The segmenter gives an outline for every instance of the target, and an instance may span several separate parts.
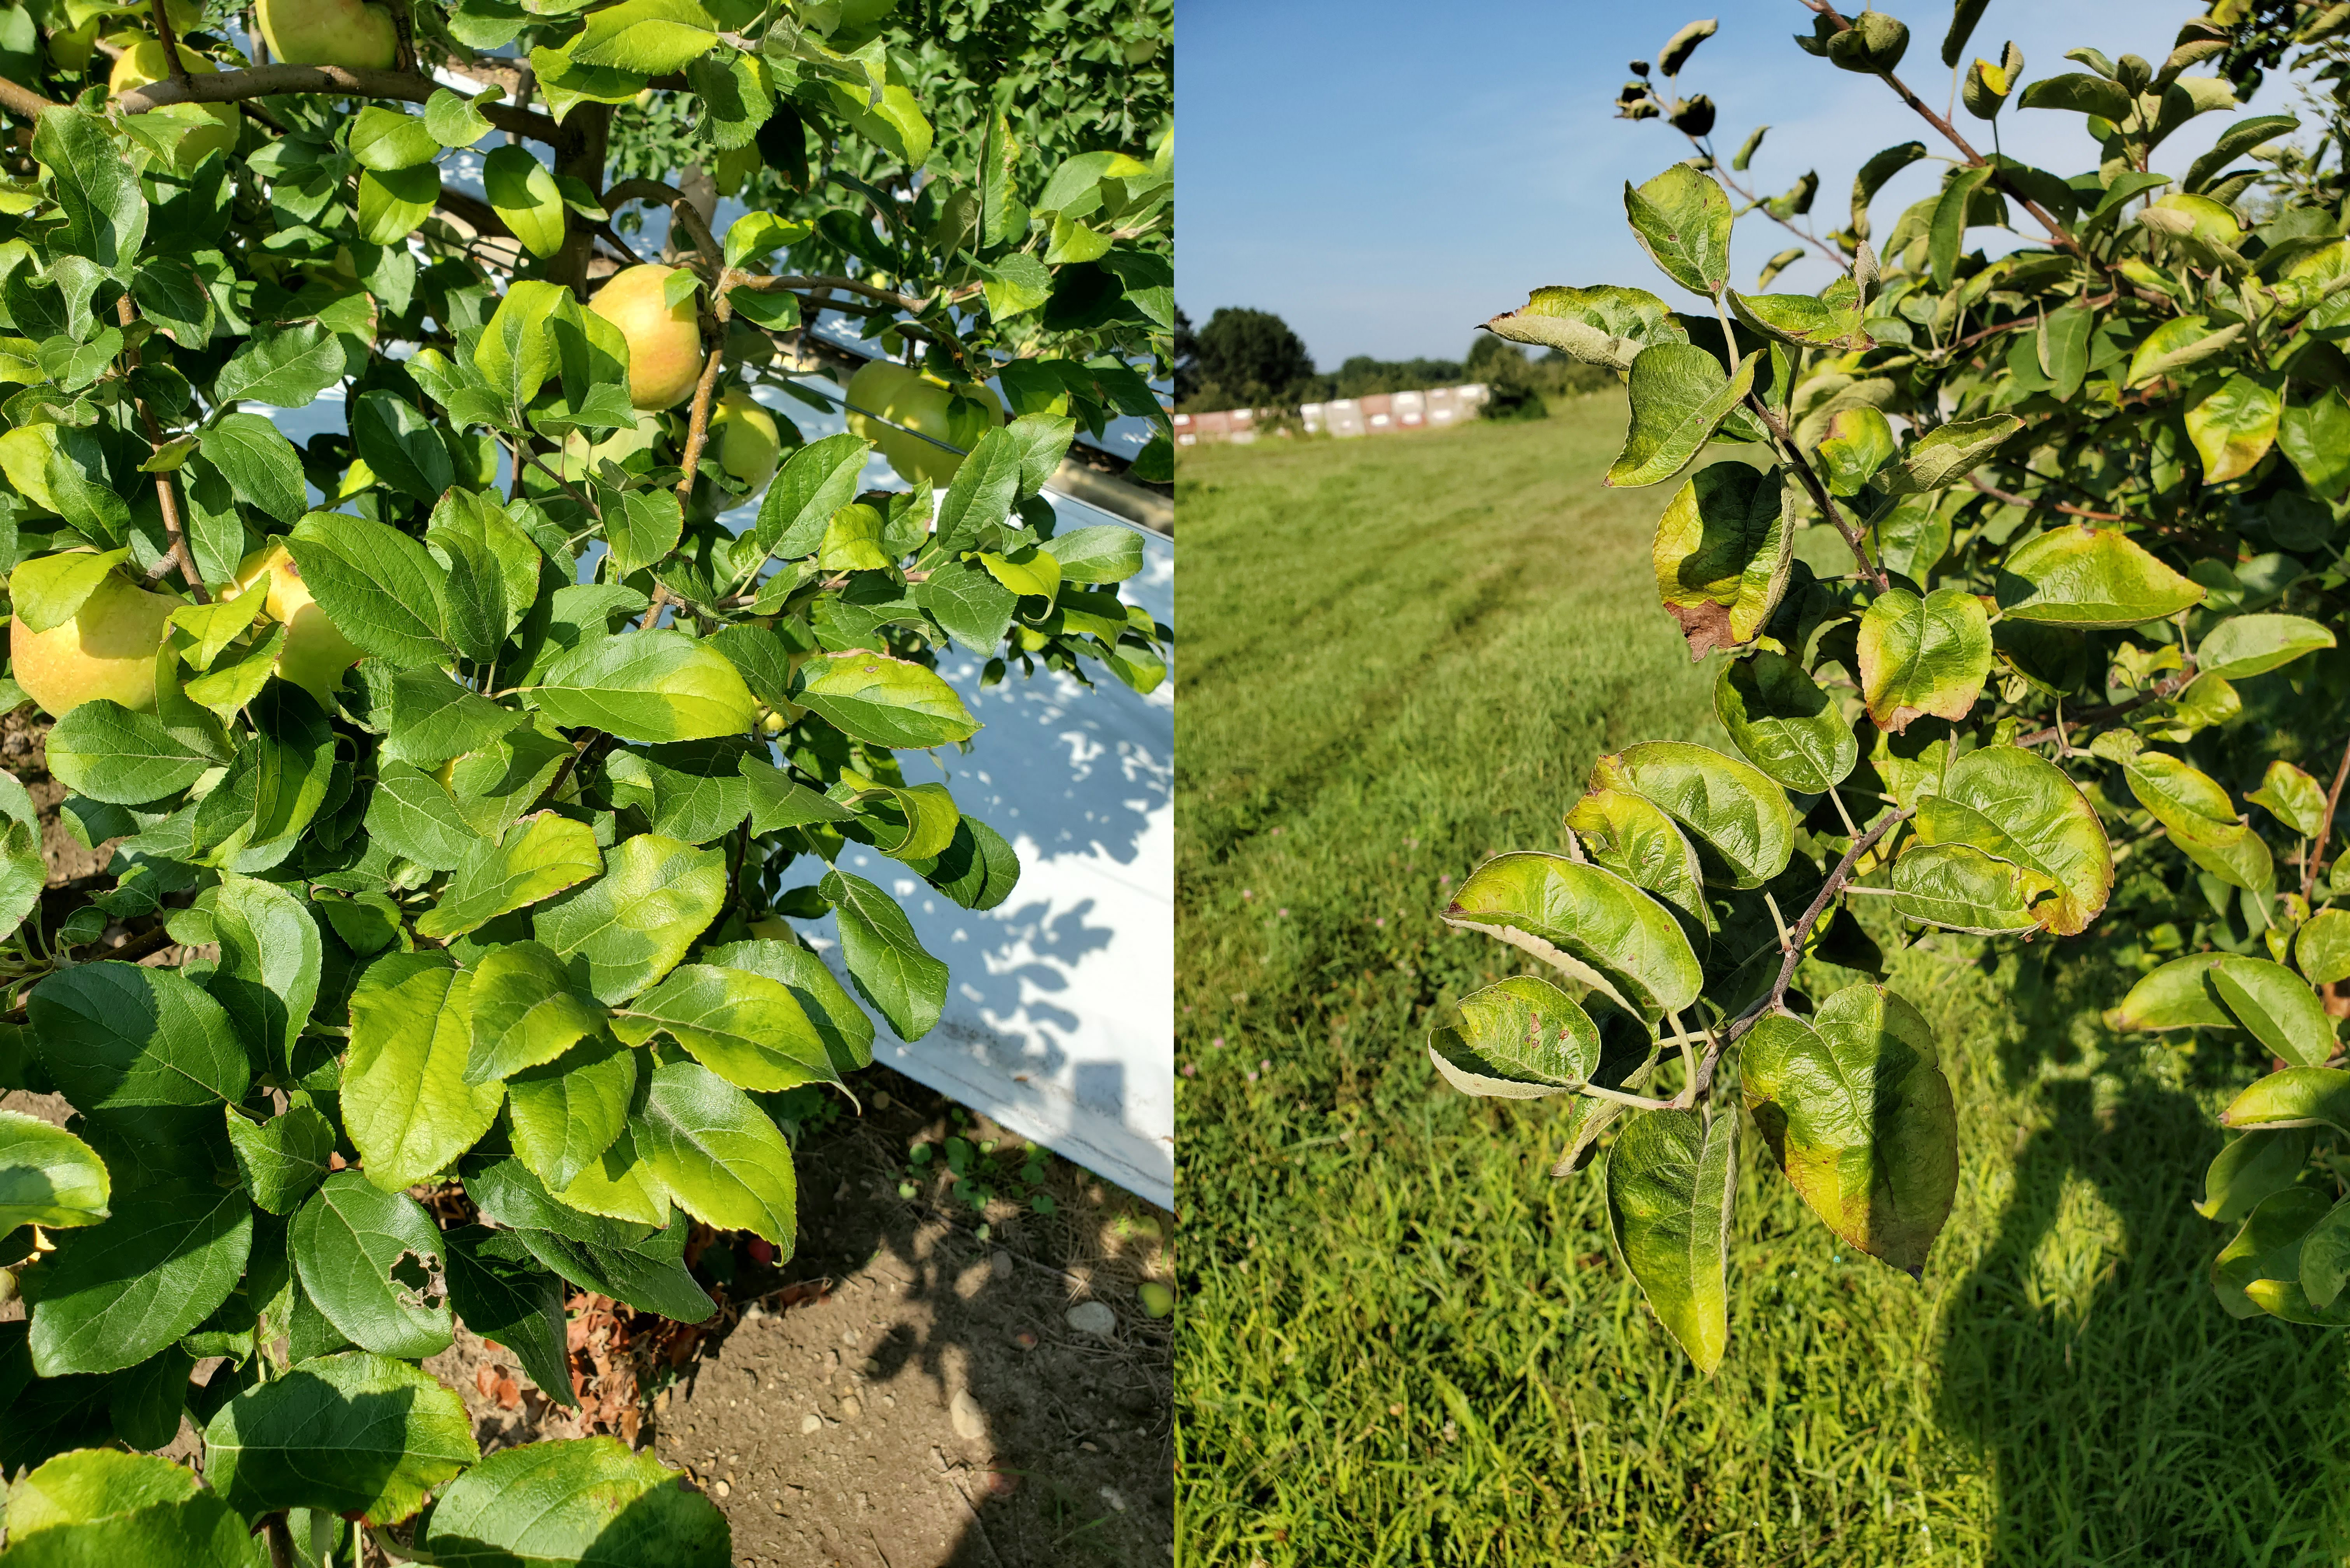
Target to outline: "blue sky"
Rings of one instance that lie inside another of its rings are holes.
[[[1843,226],[1856,169],[1877,149],[1917,138],[1941,153],[1935,132],[1878,83],[1805,56],[1792,41],[1810,16],[1795,0],[1734,0],[1666,8],[1617,0],[1510,0],[1440,7],[1384,0],[1176,0],[1178,116],[1182,130],[1178,298],[1196,324],[1227,304],[1276,311],[1300,333],[1325,370],[1350,356],[1459,358],[1479,323],[1545,284],[1635,283],[1687,303],[1650,265],[1624,227],[1620,191],[1687,154],[1687,141],[1661,123],[1616,120],[1611,103],[1633,57],[1651,57],[1682,21],[1714,15],[1721,26],[1682,72],[1682,91],[1708,93],[1721,109],[1714,140],[1725,158],[1756,122],[1773,126],[1751,172],[1761,192],[1777,193],[1816,167],[1818,232]],[[1992,0],[1969,50],[1988,57],[2012,37],[2027,55],[2026,80],[2080,68],[2061,57],[2080,44],[2162,61],[2180,23],[2205,6],[2166,0]],[[2066,176],[2093,165],[2096,151],[2078,115],[2009,108],[2000,118],[2008,152]],[[1950,0],[1898,0],[1891,8],[1913,26],[1902,78],[1939,111],[1953,88],[1939,58]],[[1740,223],[1733,254],[1741,287],[1792,238],[1759,215]],[[1878,234],[1938,181],[1942,165],[1921,161],[1894,179],[1873,205]],[[2179,173],[2232,117],[2210,113],[2173,136],[2156,154],[2155,168]],[[2249,113],[2291,108],[2289,85],[2273,76]],[[1830,275],[1817,261],[1773,286],[1816,288]],[[1987,150],[1990,129],[1959,110],[1953,123]]]

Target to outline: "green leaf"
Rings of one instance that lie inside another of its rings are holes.
[[[1538,976],[1510,976],[1460,1000],[1458,1025],[1440,1024],[1430,1030],[1430,1057],[1446,1081],[1466,1094],[1503,1098],[1538,1098],[1579,1088],[1598,1068],[1602,1045],[1596,1026],[1572,999]]]
[[[1890,424],[1882,411],[1874,405],[1864,403],[1836,410],[1831,415],[1815,452],[1832,495],[1851,496],[1858,494],[1872,477],[1897,454],[1898,446]]]
[[[2116,83],[2099,76],[2076,72],[2041,78],[2025,88],[2019,101],[2022,108],[2068,110],[2118,122],[2130,119],[2135,107],[2129,94]]]
[[[140,805],[167,797],[194,783],[217,759],[196,748],[151,713],[135,712],[107,698],[80,702],[58,719],[47,738],[48,770],[73,793],[109,805]]]
[[[1144,535],[1135,528],[1116,524],[1102,524],[1054,535],[1047,546],[1059,566],[1063,582],[1104,585],[1128,580],[1139,573],[1145,565]]]
[[[1742,462],[1723,462],[1701,469],[1685,483],[1661,514],[1651,550],[1660,602],[1680,626],[1693,662],[1719,648],[1742,647],[1758,636],[1784,593],[1792,567],[1794,541],[1793,495],[1782,471],[1759,472]]]
[[[348,424],[359,454],[380,481],[400,494],[429,504],[439,500],[454,483],[454,471],[447,447],[433,426],[411,404],[393,391],[379,389],[361,393],[349,403]]]
[[[2212,779],[2177,758],[2161,753],[2143,752],[2125,764],[2125,779],[2136,799],[2168,830],[2172,842],[2189,858],[2231,886],[2264,892],[2273,882],[2272,861],[2265,843],[2239,819],[2226,791]]]
[[[357,209],[359,236],[369,244],[385,246],[399,245],[431,214],[442,196],[442,182],[437,166],[428,163],[393,171],[362,171],[359,177]]]
[[[510,1077],[525,1068],[552,1063],[580,1040],[602,1030],[604,1012],[574,991],[562,960],[540,941],[523,941],[495,947],[477,964],[470,995],[471,1041],[464,1081],[472,1085]]]
[[[63,220],[56,237],[57,254],[86,258],[104,272],[128,277],[147,234],[149,211],[133,162],[99,119],[69,109],[55,108],[40,110],[32,140],[33,157],[49,171],[49,187]]]
[[[733,1560],[731,1535],[725,1515],[702,1493],[679,1488],[675,1473],[647,1455],[634,1454],[612,1438],[600,1437],[536,1443],[502,1449],[457,1480],[442,1493],[426,1523],[421,1543],[437,1563],[489,1568],[491,1564],[660,1563],[666,1568],[723,1568]]]
[[[2074,935],[2085,930],[2105,907],[2115,872],[2109,843],[2093,805],[2060,767],[2037,753],[2012,746],[1986,746],[1966,753],[1943,771],[1938,791],[1920,801],[1915,826],[1920,842],[1966,844],[2036,873],[2055,889],[2056,898],[2034,906],[2035,919],[2055,935]]]
[[[1928,493],[1956,483],[1991,455],[2005,441],[2022,427],[2022,420],[2008,414],[1944,423],[1917,441],[1903,452],[1899,462],[1881,485],[1889,497]]]
[[[675,73],[709,52],[717,42],[718,24],[696,0],[625,0],[622,4],[589,14],[585,30],[569,50],[571,58],[582,65],[611,67],[638,76],[655,77]]]
[[[2013,619],[2094,628],[2121,628],[2168,618],[2204,600],[2204,587],[2177,573],[2118,531],[2067,524],[2033,537],[2012,552],[1999,572],[1996,593],[2002,615]]]
[[[53,1084],[84,1114],[149,1107],[192,1107],[241,1100],[251,1079],[248,1060],[221,1004],[177,971],[109,961],[76,966],[52,974],[32,991],[28,1010],[34,1043]]]
[[[27,1224],[60,1229],[91,1226],[108,1218],[111,1186],[109,1172],[95,1152],[78,1137],[42,1119],[17,1111],[0,1109],[0,1235]]]
[[[794,1168],[789,1147],[772,1121],[745,1094],[704,1067],[690,1063],[668,1063],[653,1068],[641,1109],[630,1117],[638,1147],[682,1208],[699,1220],[724,1230],[747,1230],[775,1244],[786,1258],[795,1251],[796,1204]]]
[[[1677,163],[1637,189],[1627,182],[1625,195],[1626,213],[1635,234],[1656,265],[1673,281],[1697,294],[1711,297],[1725,289],[1730,276],[1730,240],[1733,214],[1727,196],[1712,176],[1687,162]]]
[[[417,922],[418,935],[441,940],[474,930],[496,917],[540,901],[601,873],[602,860],[592,827],[546,810],[525,816],[506,829],[498,840],[480,839],[452,876],[439,902]]]
[[[1737,319],[1762,337],[1801,348],[1827,348],[1861,352],[1875,346],[1862,327],[1863,305],[1857,289],[1849,277],[1840,276],[1818,296],[1797,294],[1743,296],[1734,290],[1725,291],[1729,307]]]
[[[708,963],[765,976],[786,986],[822,1040],[836,1070],[842,1075],[871,1064],[875,1031],[872,1023],[821,958],[795,940],[753,940],[710,948],[702,956]]]
[[[481,179],[491,207],[533,255],[545,259],[556,254],[565,243],[567,225],[566,205],[552,171],[526,148],[512,144],[493,149],[484,160]]]
[[[927,666],[860,649],[811,657],[796,672],[793,700],[821,716],[853,739],[898,749],[929,748],[970,739],[980,727],[953,689]]]
[[[452,149],[471,148],[489,133],[493,126],[473,101],[442,87],[434,91],[425,104],[423,121],[426,130],[442,147]]]
[[[234,353],[214,379],[213,400],[220,407],[232,407],[244,400],[282,408],[305,407],[342,379],[348,364],[342,339],[323,325],[312,320],[255,335]]]
[[[1711,748],[1678,742],[1645,742],[1597,760],[1588,787],[1622,789],[1651,800],[1683,826],[1697,847],[1709,882],[1742,888],[1759,888],[1783,870],[1793,852],[1794,824],[1783,790],[1758,769]]]
[[[1928,227],[1928,255],[1932,281],[1938,289],[1948,290],[1953,282],[1956,265],[1964,246],[1964,233],[1976,206],[1978,195],[1996,171],[1989,163],[1956,168],[1948,178],[1935,202]]]
[[[474,1334],[513,1352],[537,1387],[552,1400],[577,1408],[578,1401],[571,1387],[562,1281],[538,1264],[511,1234],[501,1235],[478,1226],[465,1226],[445,1235],[450,1303],[459,1320]],[[452,1562],[472,1561],[459,1552],[452,1552]],[[532,1560],[544,1561],[543,1550]]]
[[[421,1369],[388,1356],[356,1351],[312,1359],[233,1397],[213,1417],[205,1432],[205,1475],[212,1487],[247,1517],[293,1506],[362,1517],[369,1524],[399,1523],[421,1507],[427,1495],[481,1459],[462,1399]]]
[[[110,577],[128,555],[127,549],[100,552],[72,550],[24,561],[8,575],[8,592],[16,619],[32,632],[45,632],[73,620],[86,601]]]
[[[749,731],[758,706],[733,665],[719,649],[671,628],[587,639],[550,668],[536,694],[539,709],[558,725],[598,728],[627,741],[652,743],[708,738]]]
[[[228,1136],[244,1187],[257,1207],[273,1215],[290,1214],[328,1174],[335,1141],[335,1126],[311,1104],[297,1102],[276,1117],[257,1124],[234,1106],[224,1106]]]
[[[2261,789],[2247,793],[2246,801],[2263,805],[2284,825],[2303,837],[2315,836],[2324,815],[2325,791],[2316,779],[2302,770],[2280,760],[2270,763]]]
[[[1906,918],[1964,932],[1987,935],[2011,934],[2036,929],[2046,922],[2034,907],[2053,891],[2051,880],[2043,874],[1964,843],[1929,844],[1914,842],[1895,863],[1892,874],[1895,910]]]
[[[604,877],[543,907],[533,917],[536,938],[564,961],[574,981],[609,1005],[633,996],[668,973],[723,907],[728,883],[724,857],[720,849],[701,850],[663,836],[644,834],[624,840],[608,854]]]
[[[2234,1017],[2271,1054],[2300,1067],[2319,1068],[2331,1057],[2336,1044],[2334,1023],[2311,985],[2280,963],[2231,954],[2220,960],[2210,971],[2209,983]]]
[[[1758,356],[1743,358],[1735,375],[1727,375],[1712,354],[1692,344],[1651,345],[1636,358],[1628,377],[1632,417],[1624,447],[1603,482],[1611,486],[1637,486],[1658,483],[1679,472],[1711,437],[1718,425],[1745,399],[1756,374]]]
[[[1921,715],[1960,721],[1971,711],[1991,670],[1992,642],[1987,613],[1980,598],[1960,588],[1939,588],[1922,597],[1898,587],[1887,589],[1869,603],[1857,629],[1861,690],[1872,721],[1882,730],[1898,734]]]
[[[2195,650],[2199,671],[2233,680],[2265,673],[2317,649],[2336,647],[2335,634],[2323,625],[2301,617],[2280,614],[2251,614],[2228,617],[2210,628]],[[2315,831],[2314,818],[2308,832]]]
[[[1582,362],[1602,365],[1619,371],[1628,370],[1641,348],[1655,342],[1688,342],[1688,336],[1661,299],[1643,289],[1604,285],[1586,288],[1555,286],[1533,289],[1527,306],[1486,321],[1486,328],[1511,341],[1544,346]]]
[[[2244,323],[2235,322],[2213,331],[2203,316],[2193,315],[2163,322],[2134,350],[2126,377],[2126,385],[2134,388],[2209,358],[2232,345],[2244,330]]]
[[[855,434],[844,433],[812,442],[794,452],[782,467],[763,501],[753,535],[761,550],[790,560],[815,554],[833,513],[856,499],[869,448]]]
[[[2315,1139],[2313,1128],[2248,1132],[2232,1140],[2213,1158],[2205,1177],[2204,1198],[2194,1206],[2205,1219],[2226,1224],[2237,1224],[2262,1199],[2295,1185]]]
[[[1621,789],[1603,787],[1589,790],[1567,814],[1566,826],[1577,835],[1592,860],[1659,898],[1681,913],[1693,942],[1711,936],[1716,922],[1705,893],[1701,864],[1695,848],[1671,817],[1648,798]]]
[[[564,286],[538,279],[522,279],[509,286],[473,348],[473,364],[502,401],[517,410],[530,403],[548,379],[558,371],[558,350],[552,322],[568,317],[576,319],[579,307],[577,298]]]
[[[881,1014],[902,1041],[917,1041],[934,1027],[944,1007],[949,968],[925,950],[899,904],[874,884],[834,868],[819,882],[819,893],[835,907],[844,961],[858,993]]]
[[[94,1227],[62,1232],[55,1253],[19,1277],[19,1286],[32,1309],[29,1344],[34,1369],[42,1377],[116,1371],[139,1365],[187,1334],[221,1305],[244,1271],[252,1241],[252,1210],[242,1191],[170,1177],[113,1199],[111,1217]]]
[[[1905,1000],[1880,987],[1860,983],[1830,995],[1809,1022],[1783,1013],[1765,1013],[1743,1042],[1741,1072],[1744,1100],[1772,1156],[1823,1221],[1845,1241],[1917,1278],[1951,1209],[1959,1175],[1955,1102],[1928,1023]]]
[[[432,134],[427,120],[394,109],[371,105],[361,109],[350,124],[345,142],[353,159],[364,169],[390,172],[434,161],[442,149],[442,143]]]
[[[22,1545],[29,1536],[63,1526],[86,1525],[144,1510],[182,1502],[206,1495],[194,1471],[157,1456],[95,1448],[61,1454],[20,1477],[7,1493],[7,1521],[13,1544]]]
[[[444,952],[389,952],[362,973],[351,996],[351,1040],[342,1075],[341,1104],[346,1132],[364,1160],[368,1179],[392,1193],[438,1176],[489,1129],[504,1094],[502,1083],[471,1085],[464,1081],[471,1033],[469,1002],[473,974],[453,969]]]
[[[2286,405],[2281,412],[2276,441],[2279,448],[2314,493],[2328,501],[2338,501],[2350,493],[2350,400],[2340,389],[2314,393],[2308,403]]]
[[[218,966],[203,980],[204,988],[219,1002],[260,1063],[284,1079],[290,1079],[294,1044],[307,1021],[318,992],[322,961],[321,940],[305,902],[284,887],[228,872],[204,901],[220,950]]]
[[[1689,940],[1671,912],[1613,872],[1549,854],[1513,851],[1486,861],[1461,884],[1444,916],[1448,924],[1495,936],[1607,992],[1629,1012],[1651,1021],[1690,1006],[1702,985],[1701,971]]]
[[[1857,763],[1858,742],[1838,707],[1795,660],[1765,649],[1748,659],[1725,661],[1714,685],[1715,714],[1738,750],[1774,782],[1799,794],[1822,794],[1847,776]]]
[[[2282,405],[2278,387],[2240,373],[2232,374],[2196,399],[2185,411],[2185,428],[2202,462],[2206,484],[2218,484],[2246,475],[2273,447],[2279,431]]]
[[[1704,1113],[1692,1109],[1646,1112],[1629,1119],[1609,1152],[1607,1183],[1609,1226],[1617,1248],[1658,1317],[1702,1375],[1711,1376],[1727,1347],[1727,1251],[1737,1177],[1735,1116],[1717,1116],[1709,1127]]]
[[[2295,962],[2313,986],[2333,983],[2350,978],[2350,910],[2331,909],[2319,911],[2301,926],[2295,935],[2293,952]]]
[[[2273,1300],[2248,1288],[2247,1294],[2272,1314],[2304,1322],[2311,1319],[2295,1316],[2294,1309],[2306,1305],[2315,1314],[2334,1306],[2350,1272],[2350,1207],[2338,1202],[2304,1235],[2300,1252],[2298,1282],[2306,1303],[2293,1302],[2289,1289],[2279,1291]],[[2344,1314],[2336,1312],[2324,1321],[2338,1321]]]
[[[2320,1317],[2313,1309],[2301,1284],[2301,1258],[2304,1241],[2332,1208],[2326,1197],[2312,1189],[2295,1186],[2267,1198],[2253,1209],[2236,1237],[2220,1252],[2211,1268],[2213,1288],[2224,1309],[2240,1319],[2265,1310],[2293,1322],[2339,1322],[2345,1314]]]
[[[391,679],[388,732],[379,754],[391,762],[427,769],[471,752],[482,751],[525,721],[525,715],[503,706],[462,685],[440,669],[427,666],[398,671]]]
[[[430,774],[398,761],[384,761],[366,812],[365,829],[394,854],[432,869],[452,871],[471,854],[482,836],[467,823],[446,787]]]
[[[305,1292],[328,1321],[355,1345],[383,1355],[419,1360],[437,1354],[452,1344],[451,1311],[446,1302],[431,1298],[425,1292],[442,1268],[441,1231],[427,1210],[403,1192],[383,1190],[358,1171],[331,1174],[295,1217],[290,1234],[292,1255]]]
[[[2235,1021],[2221,1006],[2209,982],[2210,971],[2223,955],[2217,953],[2197,953],[2173,960],[2153,970],[2134,984],[2120,1004],[2106,1015],[2107,1025],[2120,1032],[2155,1032],[2190,1027],[2234,1028]]]
[[[304,517],[285,541],[307,586],[334,628],[362,650],[401,668],[442,663],[448,657],[441,586],[445,575],[419,541],[387,525],[339,513],[311,513]]]
[[[513,1143],[518,1158],[554,1192],[565,1192],[621,1137],[639,1078],[639,1054],[600,1033],[580,1044],[548,1064],[521,1070],[506,1080]]]
[[[642,1045],[657,1033],[667,1033],[704,1065],[738,1088],[774,1092],[814,1082],[839,1082],[824,1043],[790,990],[775,979],[702,962],[679,967],[660,984],[634,1000],[612,1019],[612,1032],[629,1045]]]
[[[262,1568],[268,1561],[262,1544],[248,1534],[248,1523],[213,1493],[196,1490],[182,1501],[141,1503],[133,1488],[109,1490],[110,1503],[86,1522],[57,1523],[36,1530],[15,1524],[16,1541],[7,1557],[11,1568],[106,1568],[113,1563],[169,1564],[175,1568]],[[192,1473],[158,1458],[84,1449],[51,1463],[85,1463],[100,1459],[152,1466],[192,1478]]]
[[[663,560],[676,548],[682,533],[683,514],[674,492],[638,490],[626,493],[618,506],[608,508],[605,515],[606,532],[618,572],[632,573]]]
[[[1018,596],[983,566],[954,559],[932,568],[927,580],[914,587],[914,598],[960,646],[982,657],[993,656],[999,649],[1017,607]]]
[[[2324,1127],[2350,1133],[2350,1070],[2295,1065],[2270,1074],[2241,1091],[2221,1115],[2222,1125],[2236,1128]]]

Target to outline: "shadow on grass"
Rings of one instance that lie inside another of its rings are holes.
[[[2015,989],[2032,1019],[2002,1047],[1999,1069],[2024,1105],[2010,1189],[1989,1246],[1944,1305],[1937,1415],[1947,1433],[1975,1449],[1996,1479],[1988,1562],[2007,1564],[2202,1562],[2272,1565],[2342,1562],[2350,1452],[2338,1420],[2345,1389],[2344,1336],[2337,1332],[2227,1316],[2208,1286],[2209,1264],[2229,1233],[2193,1210],[2204,1168],[2225,1141],[2213,1112],[2228,1084],[2258,1068],[2234,1059],[2234,1037],[2205,1039],[2195,1052],[2104,1035],[2104,1051],[2076,1045],[2066,1024],[2112,987],[2113,970],[2094,961],[2065,964],[2043,990],[2030,963]]]

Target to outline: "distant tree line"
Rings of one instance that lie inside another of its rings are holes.
[[[1479,334],[1462,361],[1421,358],[1390,361],[1362,356],[1350,357],[1333,373],[1319,372],[1301,338],[1274,313],[1239,307],[1220,307],[1197,329],[1182,311],[1177,312],[1175,386],[1178,411],[1198,412],[1236,408],[1284,407],[1478,381],[1490,385],[1495,393],[1484,410],[1492,418],[1544,418],[1545,398],[1582,393],[1616,384],[1616,377],[1604,369],[1567,359],[1555,352],[1531,360],[1519,347],[1489,334]]]

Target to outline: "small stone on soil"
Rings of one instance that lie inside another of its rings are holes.
[[[1000,1280],[1007,1279],[1013,1274],[1014,1263],[1013,1256],[1006,1251],[997,1250],[991,1258],[991,1267],[994,1277]]]
[[[823,1424],[822,1417],[812,1413],[804,1417],[799,1428],[803,1435],[810,1435],[821,1430]]]
[[[985,1438],[987,1428],[983,1412],[966,1389],[955,1394],[950,1405],[950,1416],[952,1426],[957,1434],[967,1440],[976,1441]]]
[[[1076,1331],[1107,1338],[1115,1336],[1116,1318],[1111,1309],[1103,1303],[1087,1301],[1070,1308],[1066,1314],[1066,1319],[1071,1328]]]

